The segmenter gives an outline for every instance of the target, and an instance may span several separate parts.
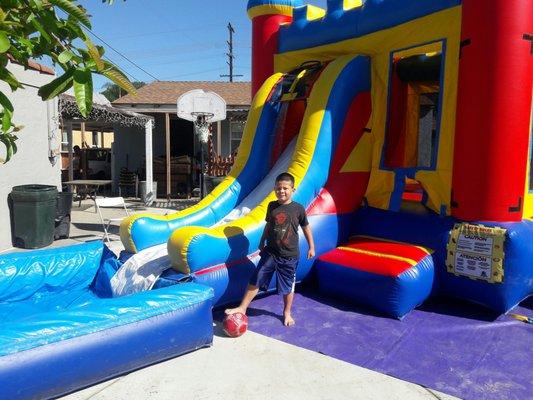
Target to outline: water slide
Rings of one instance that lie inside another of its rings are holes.
[[[163,216],[150,213],[142,213],[133,215],[123,220],[120,229],[120,236],[127,252],[136,253],[154,246],[166,243],[172,232],[181,227],[190,225],[201,226],[211,226],[217,223],[241,203],[244,198],[262,181],[271,168],[275,150],[276,133],[283,108],[276,99],[276,92],[279,92],[283,83],[283,74],[274,74],[263,85],[254,98],[251,107],[238,154],[230,174],[209,194],[196,205],[185,210]]]
[[[357,95],[370,89],[370,67],[368,58],[353,56],[345,56],[332,61],[324,69],[311,90],[291,161],[287,169],[295,178],[297,189],[293,199],[308,207],[320,193],[327,181],[348,111],[353,100]],[[214,227],[198,226],[189,226],[178,229],[171,234],[168,244],[168,253],[174,268],[184,273],[196,272],[210,266],[237,261],[253,253],[257,250],[264,225],[264,218],[268,202],[275,200],[275,194],[271,191],[248,214],[229,223]]]
[[[287,81],[278,73],[266,81],[254,100],[236,165],[226,180],[196,206],[170,216],[137,215],[124,221],[121,226],[121,235],[127,250],[134,252],[146,249],[130,259],[130,263],[148,253],[140,264],[156,259],[155,269],[163,269],[171,263],[174,269],[182,273],[202,275],[233,264],[246,263],[256,255],[260,237],[265,224],[264,218],[268,202],[275,200],[273,188],[275,175],[286,170],[295,177],[297,190],[293,198],[305,206],[313,214],[324,214],[329,223],[313,226],[314,233],[321,243],[330,243],[324,251],[338,244],[330,233],[331,226],[336,225],[337,211],[351,212],[360,202],[366,188],[370,166],[369,146],[358,146],[370,114],[370,59],[358,56],[343,56],[321,67],[315,79],[304,81],[309,87],[296,133],[279,139],[280,123],[291,124],[291,115],[297,112],[279,100],[295,94],[286,87],[297,85],[297,77],[305,73],[303,69]],[[360,164],[363,159],[362,178],[357,180],[349,169]],[[240,277],[237,287],[242,287],[246,280]],[[224,292],[229,282],[227,276],[223,280]],[[323,234],[330,236],[332,240],[320,240]],[[225,300],[234,300],[240,290]],[[270,165],[270,171],[260,170]],[[351,192],[358,192],[357,196],[351,196]],[[169,238],[166,246],[164,237]],[[241,272],[250,270],[242,267]],[[151,235],[159,238],[145,238]],[[340,202],[335,209],[335,201]]]

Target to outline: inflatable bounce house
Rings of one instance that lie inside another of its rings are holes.
[[[430,1],[354,0],[329,0],[327,11],[296,0],[249,0],[247,9],[253,25],[252,83],[254,98],[235,166],[222,183],[196,206],[164,217],[140,213],[123,221],[120,234],[128,252],[140,254],[158,244],[178,273],[165,272],[159,280],[165,285],[185,276],[214,288],[216,305],[239,300],[254,266],[267,204],[276,198],[272,190],[276,174],[287,171],[296,177],[295,200],[305,205],[316,238],[317,260],[300,260],[297,278],[302,280],[315,270],[320,292],[366,305],[399,319],[433,294],[445,294],[481,304],[503,314],[533,292],[533,221],[533,183],[530,179],[530,150],[533,65],[533,5],[531,1],[435,0]]]
[[[149,364],[212,344],[212,307],[239,301],[258,260],[258,246],[268,202],[274,200],[274,178],[286,170],[296,178],[295,200],[305,205],[316,242],[316,259],[300,259],[296,279],[314,278],[322,295],[341,298],[343,302],[367,306],[377,313],[400,319],[431,296],[441,294],[480,304],[502,314],[533,293],[533,195],[531,133],[533,61],[533,0],[328,0],[327,11],[298,0],[248,0],[248,11],[253,27],[252,85],[254,97],[234,168],[218,187],[193,207],[170,215],[137,214],[124,219],[119,231],[126,250],[118,260],[99,242],[57,249],[0,256],[0,387],[5,398],[43,398],[56,396]],[[137,274],[152,278],[129,285],[123,281]],[[303,255],[307,241],[300,240]]]

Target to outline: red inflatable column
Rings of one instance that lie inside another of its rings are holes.
[[[292,11],[293,7],[300,4],[300,1],[282,0],[250,0],[248,4],[248,14],[252,21],[252,95],[253,97],[266,79],[274,73],[274,56],[278,51],[278,34],[281,25],[292,21]]]
[[[522,215],[523,198],[527,164],[532,93],[533,67],[533,0],[463,0],[462,28],[457,111],[452,189],[452,215],[462,220],[519,221]]]

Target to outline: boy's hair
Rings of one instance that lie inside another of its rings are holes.
[[[295,184],[295,181],[294,176],[289,173],[285,172],[283,172],[276,177],[275,181],[276,183],[280,181],[289,181],[291,184],[293,188]]]

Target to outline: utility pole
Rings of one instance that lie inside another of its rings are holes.
[[[236,77],[241,77],[244,75],[235,75],[233,72],[233,62],[235,57],[233,53],[233,34],[236,32],[231,24],[232,23],[228,23],[229,39],[227,42],[229,48],[229,52],[227,53],[228,59],[227,63],[229,67],[229,75],[224,74],[219,76],[222,77],[229,77],[229,82],[233,82],[233,78]]]

